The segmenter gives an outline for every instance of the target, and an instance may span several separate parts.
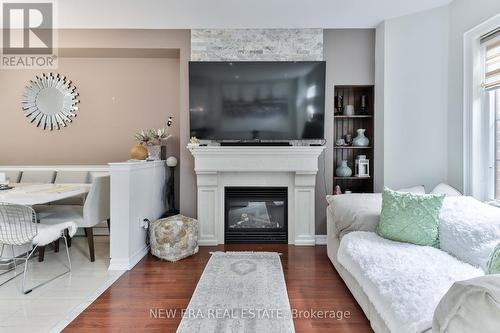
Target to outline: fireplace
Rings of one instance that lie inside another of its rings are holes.
[[[287,187],[225,187],[225,210],[225,243],[288,243],[288,194]]]

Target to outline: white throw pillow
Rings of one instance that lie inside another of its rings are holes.
[[[418,194],[426,194],[425,189],[426,188],[422,185],[417,185],[419,186],[415,186],[407,188],[399,189],[395,191],[399,192],[404,192]]]
[[[500,209],[483,203],[471,197],[463,196],[445,197],[440,215],[441,221],[439,228],[439,232],[440,248],[445,251],[466,262],[487,271],[488,261],[492,252],[499,243],[500,239]]]
[[[441,183],[435,187],[432,191],[431,194],[443,194],[447,196],[461,196],[463,195],[461,192],[454,188],[449,185],[442,183]]]

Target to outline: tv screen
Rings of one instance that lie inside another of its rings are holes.
[[[325,62],[316,61],[306,62],[189,62],[189,102],[191,135],[199,139],[220,141],[229,140],[279,140],[284,141],[293,140],[324,139]]]

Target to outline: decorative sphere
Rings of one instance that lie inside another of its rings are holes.
[[[148,152],[146,148],[143,145],[137,144],[130,150],[130,155],[132,159],[139,160],[145,160],[148,156]]]
[[[175,167],[177,165],[177,161],[176,157],[172,156],[171,156],[167,158],[166,162],[167,166],[171,167]]]

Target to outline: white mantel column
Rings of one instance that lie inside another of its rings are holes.
[[[295,227],[294,234],[294,245],[315,245],[315,190],[316,172],[298,172],[295,173],[294,182],[295,187],[294,192],[294,200],[293,204],[294,210]]]
[[[223,188],[220,194],[219,192],[218,183],[218,176],[217,172],[199,172],[197,175],[197,196],[198,200],[197,214],[199,225],[199,245],[206,246],[219,245],[219,239],[223,239],[224,234],[220,235],[220,226],[218,222],[220,218],[225,213],[218,211],[220,206],[219,201],[220,195],[223,195]],[[224,222],[222,219],[222,225]]]
[[[199,225],[199,245],[215,245],[224,243],[224,188],[228,186],[238,186],[288,187],[288,239],[290,244],[301,245],[315,245],[315,176],[318,170],[318,158],[325,147],[310,147],[304,146],[282,147],[231,147],[211,146],[207,147],[189,146],[188,148],[195,159],[195,170],[197,177],[197,209]]]

